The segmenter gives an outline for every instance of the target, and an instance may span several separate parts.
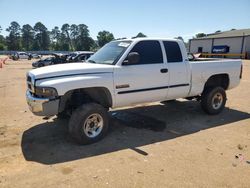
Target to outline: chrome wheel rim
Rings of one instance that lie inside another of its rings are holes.
[[[96,114],[92,114],[87,117],[84,123],[83,130],[86,136],[91,137],[89,138],[93,138],[99,135],[101,132],[103,128],[103,124],[104,124],[102,116],[100,114],[94,113]]]
[[[221,93],[217,93],[213,96],[212,101],[212,105],[215,110],[217,110],[222,106],[223,102],[223,97]]]

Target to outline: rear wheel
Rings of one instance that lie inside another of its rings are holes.
[[[109,122],[108,117],[107,110],[100,105],[95,103],[86,103],[88,104],[84,104],[75,110],[72,115],[69,122],[69,132],[73,139],[80,144],[90,144],[98,141],[102,139],[106,134],[108,130]]]
[[[201,106],[203,110],[207,113],[211,115],[219,114],[224,108],[226,103],[226,95],[225,90],[221,87],[217,87],[213,88],[209,88],[204,91],[201,97]]]

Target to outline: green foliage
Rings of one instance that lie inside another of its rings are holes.
[[[50,45],[50,49],[53,50],[60,50],[60,44],[61,34],[60,30],[58,26],[56,26],[51,30],[50,35],[50,41],[51,41]]]
[[[0,35],[0,50],[13,50],[17,51],[21,50],[30,51],[49,50],[64,51],[95,51],[110,41],[114,40],[114,36],[111,32],[103,30],[98,33],[97,37],[97,41],[90,37],[90,34],[88,26],[84,24],[78,24],[80,25],[64,23],[61,27],[55,26],[50,32],[43,23],[37,22],[33,27],[28,24],[23,25],[22,27],[14,20],[6,30],[10,33],[5,37]],[[146,35],[140,32],[133,38],[140,37],[146,37]],[[2,30],[0,25],[0,34]]]
[[[70,36],[70,25],[68,24],[63,24],[61,28],[62,33],[61,34],[65,36],[64,39],[65,39],[65,43],[69,45],[70,46],[70,50],[74,50]]]
[[[79,34],[79,28],[76,24],[72,24],[70,27],[70,31],[71,45],[72,43],[74,50],[76,48],[77,40],[77,38]]]
[[[87,26],[84,24],[79,24],[78,27],[78,36],[76,38],[77,42],[76,40],[76,50],[89,51],[94,43],[94,41],[89,35],[89,33],[88,26]]]
[[[204,33],[199,33],[194,36],[197,38],[205,37],[207,35]]]
[[[51,44],[51,49],[54,50],[66,50],[64,51],[73,50],[78,50],[80,51],[93,49],[94,44],[94,40],[90,37],[89,33],[88,26],[87,26],[83,24],[75,25],[77,24],[68,25],[70,24],[63,24],[60,31],[58,27],[53,28],[50,34]]]
[[[20,34],[21,30],[20,25],[16,22],[14,20],[6,30],[7,31],[9,32],[9,36],[6,37],[6,43],[9,51],[10,50],[19,50],[21,46],[20,43],[21,39]]]
[[[140,32],[134,37],[132,37],[132,39],[137,38],[148,37],[146,35],[141,32]]]
[[[4,44],[0,43],[0,50],[6,50],[6,48]]]
[[[0,50],[6,50],[6,42],[5,38],[1,35],[0,36]],[[2,30],[1,26],[0,25],[0,34]]]
[[[38,48],[38,50],[49,50],[50,40],[49,33],[46,27],[41,22],[37,22],[34,27],[35,35],[34,42],[35,48]]]
[[[21,32],[22,30],[22,39],[21,41],[23,49],[27,51],[32,50],[32,47],[34,39],[34,31],[32,27],[33,26],[31,26],[28,24],[24,25],[23,26]]]
[[[54,42],[59,42],[60,38],[60,34],[61,34],[58,26],[55,26],[50,33],[51,41]]]
[[[174,38],[177,39],[184,41],[183,37],[179,36]]]
[[[104,31],[106,30],[102,31],[99,32],[97,37],[99,46],[101,47],[105,45],[107,43],[113,40],[114,40],[114,38],[113,34],[108,31]]]

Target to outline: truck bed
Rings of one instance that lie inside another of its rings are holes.
[[[190,60],[190,62],[208,61],[225,61],[230,60],[234,60],[236,59],[232,59],[218,58],[196,58],[198,59]]]
[[[226,89],[230,89],[237,86],[240,82],[240,78],[241,66],[242,62],[241,60],[223,59],[208,59],[199,61],[191,61],[190,64],[190,68],[192,73],[191,80],[190,79],[191,86],[189,94],[189,96],[194,96],[201,93],[203,91],[204,85],[209,78],[213,75],[225,74],[228,75],[229,79],[229,87]]]

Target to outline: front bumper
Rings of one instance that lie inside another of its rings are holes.
[[[52,116],[58,114],[59,104],[60,99],[53,99],[53,100],[46,98],[39,98],[32,96],[32,94],[27,89],[26,95],[26,99],[29,106],[30,111],[34,114],[38,116]]]

